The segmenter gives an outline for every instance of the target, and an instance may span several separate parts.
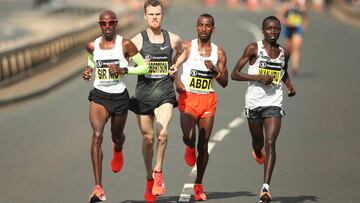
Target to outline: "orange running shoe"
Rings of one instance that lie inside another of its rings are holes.
[[[265,188],[263,188],[260,194],[260,201],[258,202],[264,202],[268,203],[266,202],[271,202],[272,198],[271,200],[271,195],[269,191]]]
[[[253,158],[255,159],[257,163],[262,164],[265,162],[265,153],[263,149],[261,149],[261,157],[257,157],[255,152],[253,149],[252,154]]]
[[[185,151],[185,156],[184,156],[186,164],[190,166],[191,167],[193,167],[195,165],[196,161],[196,151],[195,147],[192,148],[188,146],[186,146]]]
[[[163,175],[162,171],[159,172],[155,171],[153,172],[154,184],[152,190],[152,194],[155,195],[160,196],[164,194],[165,192],[165,186],[163,182]]]
[[[202,184],[194,184],[194,188],[193,186],[194,192],[194,197],[195,201],[206,201],[207,199],[206,195],[203,190]]]
[[[99,185],[95,185],[94,189],[92,193],[89,198],[89,202],[91,203],[105,201],[106,199],[103,188]]]
[[[113,153],[113,157],[111,163],[111,167],[113,172],[115,173],[119,172],[122,168],[123,164],[123,156],[122,149],[118,152],[115,150],[116,146],[114,143]]]
[[[146,183],[146,187],[144,195],[144,200],[145,198],[146,203],[155,203],[156,201],[156,196],[152,194],[152,189],[154,184],[154,180],[149,180],[147,179]]]

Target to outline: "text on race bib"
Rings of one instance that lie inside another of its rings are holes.
[[[144,76],[151,78],[160,78],[164,77],[168,75],[168,62],[166,61],[160,61],[152,62],[153,61],[149,62],[149,72]]]
[[[96,68],[95,76],[100,82],[100,84],[108,85],[113,83],[117,83],[120,79],[120,75],[119,73],[111,74],[109,71],[108,65],[110,64],[114,64],[119,66],[119,60],[117,59],[108,59],[104,60],[97,60],[96,63],[97,67]]]
[[[208,71],[202,71],[194,69],[192,69],[190,73],[189,84],[190,91],[194,93],[209,93],[212,87],[212,83],[213,73],[212,73]]]
[[[279,84],[281,80],[281,64],[279,63],[275,63],[263,61],[260,61],[259,66],[259,75],[268,75],[273,76],[273,80],[272,83],[275,84]]]

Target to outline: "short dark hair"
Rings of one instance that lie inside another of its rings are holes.
[[[201,17],[210,18],[212,22],[211,23],[212,27],[213,25],[214,27],[215,23],[213,16],[207,13],[203,13],[205,14],[202,14],[198,17],[200,18]]]
[[[266,21],[270,20],[274,20],[278,22],[280,26],[281,24],[281,23],[279,19],[277,17],[273,16],[269,16],[265,18],[262,23],[262,27],[264,27],[266,22]]]
[[[144,3],[144,12],[146,12],[146,8],[149,6],[154,6],[152,7],[160,6],[162,10],[163,8],[163,6],[160,0],[146,0]]]

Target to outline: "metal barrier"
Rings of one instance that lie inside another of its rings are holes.
[[[359,26],[360,26],[360,9],[352,6],[345,0],[334,0],[332,1],[331,10],[332,14],[336,17],[342,21],[343,21],[352,25]]]
[[[47,62],[56,61],[71,50],[85,47],[86,43],[101,35],[101,31],[95,20],[94,23],[84,29],[68,33],[38,42],[9,50],[0,53],[0,88],[4,87],[14,82],[18,81],[31,74],[33,74],[38,66]],[[117,27],[119,30],[135,22],[134,12],[129,11],[122,14],[118,18],[119,22]]]

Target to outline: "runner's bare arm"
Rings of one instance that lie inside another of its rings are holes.
[[[182,46],[181,38],[177,35],[170,32],[169,33],[169,34],[171,46],[176,51],[175,55],[172,60],[173,64],[175,64],[180,56],[184,51],[183,44]],[[169,70],[170,76],[174,76],[174,75],[177,71],[178,66],[174,66],[174,65],[169,68]]]
[[[289,75],[287,71],[288,66],[288,62],[290,58],[290,51],[287,49],[285,49],[285,63],[284,67],[285,71],[284,76],[283,75],[282,80],[286,86],[288,90],[288,96],[291,97],[296,95],[296,93],[295,88],[294,88]]]
[[[256,61],[257,51],[257,45],[256,43],[252,43],[246,47],[241,58],[238,60],[232,72],[231,77],[232,80],[243,81],[258,81],[266,85],[271,84],[272,80],[272,77],[268,75],[252,75],[245,73],[241,72],[243,68],[247,63],[252,64]]]
[[[135,62],[137,66],[135,67],[131,66],[125,67],[120,67],[116,65],[112,64],[109,65],[109,69],[110,73],[118,73],[123,75],[127,74],[132,75],[139,75],[146,74],[148,71],[148,66],[147,64],[141,55],[133,42],[127,39],[123,39],[122,44],[124,55],[126,58],[131,57],[134,62]]]
[[[83,71],[81,75],[83,79],[87,82],[91,80],[91,78],[93,70],[96,66],[95,61],[93,59],[94,43],[92,40],[90,43],[89,41],[86,48],[89,54],[88,55],[88,62],[87,66],[84,71]]]
[[[178,70],[178,66],[179,66],[188,59],[189,55],[190,55],[191,45],[191,41],[187,41],[189,40],[183,42],[183,47],[184,51],[183,52],[178,58],[176,61],[175,67],[176,65],[177,67]],[[177,71],[174,75],[174,82],[176,89],[177,92],[180,93],[184,91],[186,91],[185,87],[181,80],[180,75],[179,77],[178,73]]]
[[[218,57],[217,70],[218,72],[215,77],[216,81],[224,88],[228,85],[228,78],[227,61],[227,57],[225,52],[222,47],[221,49],[219,46],[218,53]]]
[[[141,33],[140,33],[136,35],[130,40],[135,44],[135,45],[138,50],[140,51],[142,47],[142,41],[143,41]]]
[[[191,47],[191,41],[186,40],[186,41],[183,42],[181,46],[181,52],[180,54],[177,50],[177,55],[175,55],[173,60],[173,64],[170,69],[170,71],[169,71],[171,75],[175,75],[177,73],[179,66],[183,63],[188,59]]]

